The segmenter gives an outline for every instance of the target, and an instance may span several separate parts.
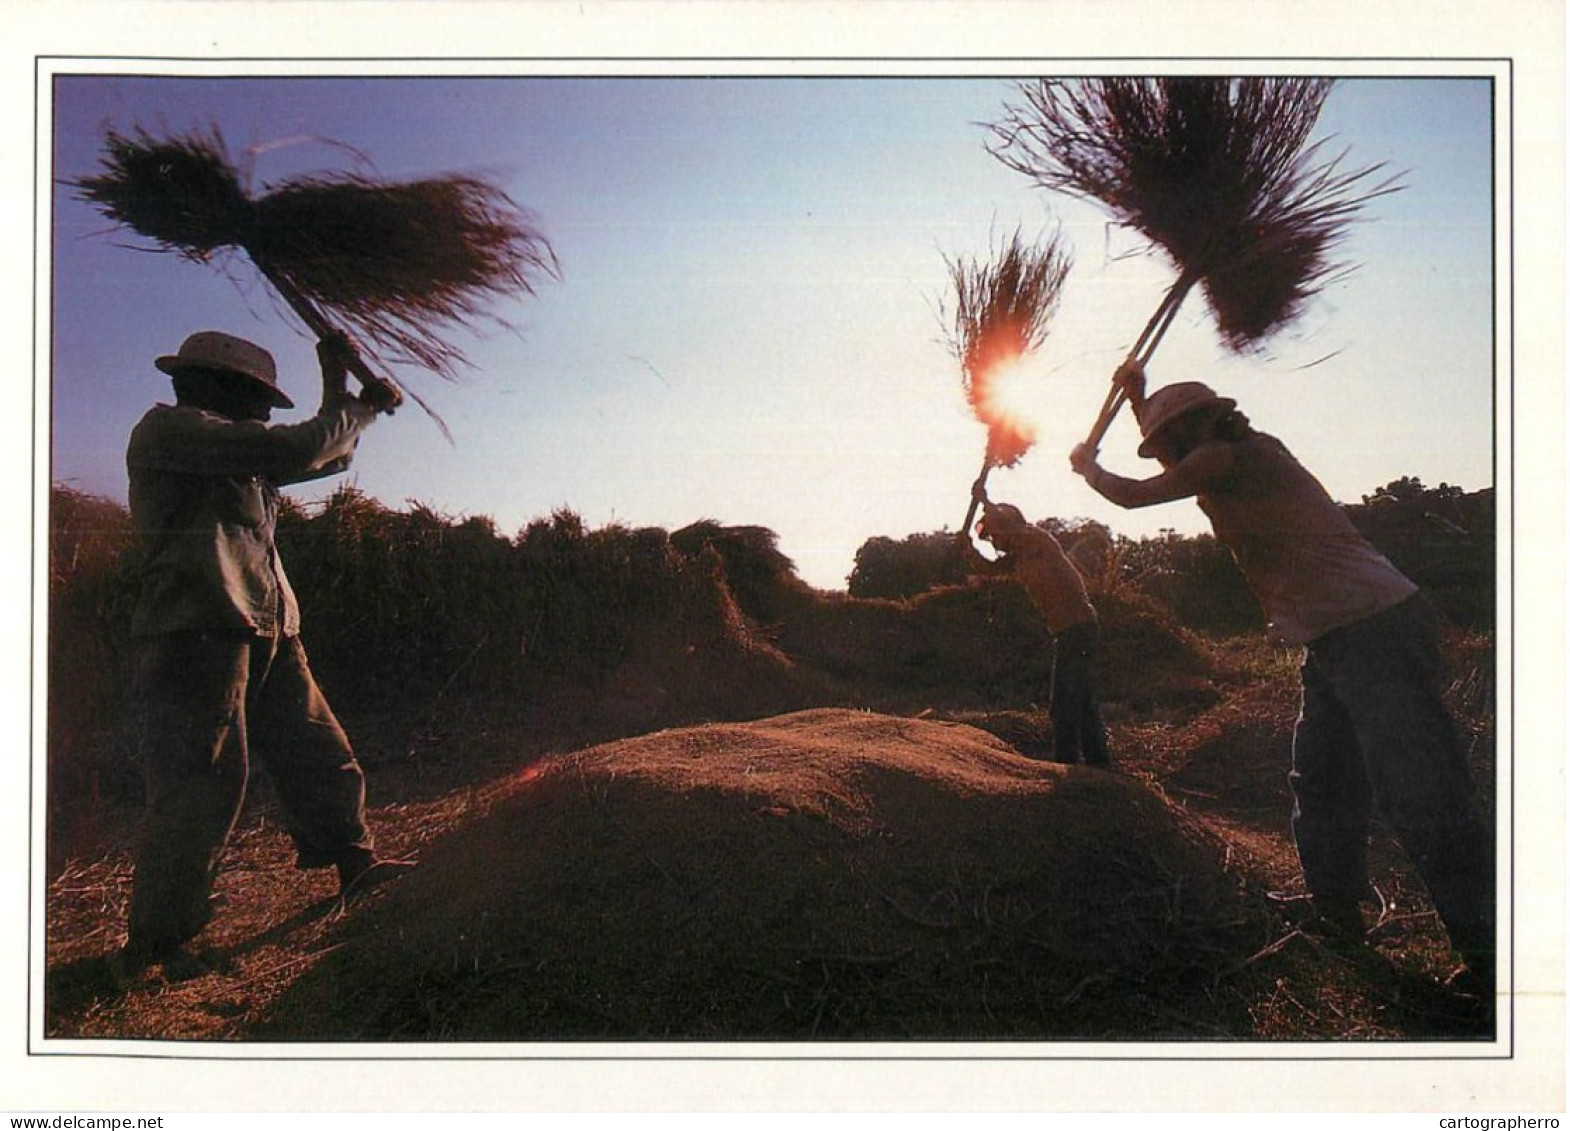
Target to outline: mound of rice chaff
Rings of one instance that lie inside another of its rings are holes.
[[[257,1029],[264,1038],[429,1040],[1044,1039],[1194,1035],[1192,1016],[1215,1021],[1215,989],[1264,937],[1215,837],[1143,785],[1115,773],[1034,762],[974,727],[823,708],[747,723],[705,725],[614,742],[542,763],[513,777],[486,814],[433,847],[415,872],[343,922],[338,946],[276,1003]],[[1185,1014],[1188,995],[1207,995],[1206,1008]]]

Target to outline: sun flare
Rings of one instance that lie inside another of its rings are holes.
[[[988,426],[995,455],[1006,457],[1012,452],[1015,459],[1036,440],[1040,427],[1033,410],[1033,390],[1029,372],[1022,357],[995,365],[977,382],[975,408],[979,419]],[[1009,457],[1000,462],[1013,462]]]

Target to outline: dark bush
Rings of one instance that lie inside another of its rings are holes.
[[[56,812],[70,800],[130,791],[138,780],[127,729],[104,724],[126,718],[130,709],[128,631],[136,590],[129,517],[123,506],[58,485],[51,490],[49,502],[49,611],[47,754],[50,810]]]
[[[714,550],[722,564],[727,585],[742,611],[759,626],[775,626],[808,598],[813,590],[797,575],[793,561],[778,549],[778,537],[773,531],[761,526],[726,526],[710,520],[702,520],[675,531],[670,536],[671,545],[685,557],[695,558],[707,548]]]
[[[1403,477],[1364,497],[1362,504],[1346,508],[1355,525],[1385,556],[1423,588],[1447,618],[1468,629],[1493,630],[1496,620],[1496,523],[1495,494],[1492,488],[1469,494],[1447,483],[1430,489],[1414,477]]]
[[[517,542],[517,565],[510,594],[522,612],[525,624],[519,652],[528,664],[547,674],[586,678],[609,671],[626,656],[641,625],[672,605],[679,586],[680,560],[663,529],[632,529],[615,525],[591,531],[570,511],[557,511],[550,519],[531,522]]]
[[[286,501],[279,523],[279,545],[302,607],[303,632],[315,670],[336,706],[352,711],[425,712],[436,700],[477,702],[492,708],[541,701],[568,690],[585,710],[619,699],[627,719],[680,722],[671,712],[717,717],[800,700],[866,702],[888,694],[1011,708],[1041,701],[1050,678],[1050,641],[1031,602],[1014,582],[970,582],[952,533],[870,539],[858,553],[849,594],[817,592],[800,580],[771,530],[699,522],[675,532],[612,526],[590,531],[572,511],[560,510],[508,538],[485,517],[450,518],[422,505],[396,512],[349,487],[309,511]],[[129,517],[119,504],[56,486],[50,493],[48,747],[51,801],[132,790],[138,778],[130,750],[129,624],[136,583]],[[1099,523],[1046,521],[1087,577],[1104,626],[1104,697],[1133,706],[1201,694],[1211,669],[1205,645],[1190,630],[1219,635],[1258,630],[1260,617],[1229,556],[1208,536],[1113,540]],[[1493,497],[1398,486],[1349,513],[1463,627],[1491,627],[1493,590]],[[831,692],[818,674],[841,682]]]
[[[858,549],[846,589],[851,597],[873,599],[900,599],[915,596],[937,586],[963,584],[968,575],[964,556],[953,533],[910,534],[899,541],[880,536],[869,539]]]
[[[488,519],[450,520],[421,505],[403,513],[391,511],[352,487],[332,494],[314,517],[291,507],[280,522],[279,550],[301,604],[303,636],[322,681],[337,702],[356,705],[432,693],[460,678],[473,687],[494,687],[519,647],[521,616],[509,579],[515,572],[511,543],[497,534]]]
[[[1227,636],[1263,631],[1264,616],[1235,563],[1233,556],[1211,535],[1180,536],[1169,529],[1157,537],[1135,540],[1119,539],[1117,543],[1121,574],[1124,583],[1161,601],[1189,628],[1212,635]]]

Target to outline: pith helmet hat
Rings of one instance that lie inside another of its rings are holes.
[[[1161,430],[1179,418],[1201,410],[1210,410],[1218,414],[1232,409],[1237,404],[1234,399],[1219,396],[1214,390],[1201,382],[1178,382],[1161,388],[1146,399],[1139,420],[1143,441],[1137,450],[1139,457],[1150,458],[1154,456],[1152,441]]]
[[[157,368],[171,375],[194,369],[223,372],[245,378],[264,387],[277,407],[292,408],[294,403],[278,386],[276,366],[272,355],[261,347],[243,339],[217,331],[202,331],[188,335],[175,355],[161,356],[154,361]]]

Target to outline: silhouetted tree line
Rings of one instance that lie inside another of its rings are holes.
[[[1430,489],[1414,477],[1404,477],[1377,489],[1346,510],[1356,525],[1385,554],[1429,593],[1449,619],[1467,628],[1492,629],[1494,622],[1495,565],[1494,490],[1467,493],[1446,483]],[[1037,524],[1054,533],[1097,590],[1130,587],[1163,601],[1183,624],[1215,636],[1262,629],[1263,618],[1229,552],[1209,534],[1181,535],[1171,530],[1137,540],[1114,535],[1100,522],[1047,519]],[[853,597],[901,599],[966,580],[965,560],[952,532],[912,534],[903,538],[873,537],[858,550],[847,590]]]
[[[287,504],[279,525],[279,541],[301,604],[313,664],[341,707],[412,706],[442,696],[522,701],[555,685],[592,690],[652,638],[679,632],[672,617],[715,623],[723,632],[767,643],[835,678],[905,681],[1029,699],[1046,675],[1034,669],[1042,630],[1007,584],[971,586],[951,532],[870,538],[858,551],[845,594],[822,593],[804,584],[768,529],[701,521],[679,530],[586,527],[578,515],[562,510],[506,536],[486,517],[450,518],[423,506],[396,512],[347,487],[310,510]],[[137,774],[129,750],[129,625],[137,568],[124,507],[58,486],[50,496],[48,737],[52,785],[77,793],[132,787]],[[1104,610],[1134,632],[1159,609],[1176,626],[1217,636],[1254,631],[1260,616],[1229,555],[1208,536],[1113,537],[1099,522],[1048,523],[1086,575]],[[1493,496],[1399,480],[1348,509],[1355,521],[1461,625],[1492,629],[1494,582]]]

